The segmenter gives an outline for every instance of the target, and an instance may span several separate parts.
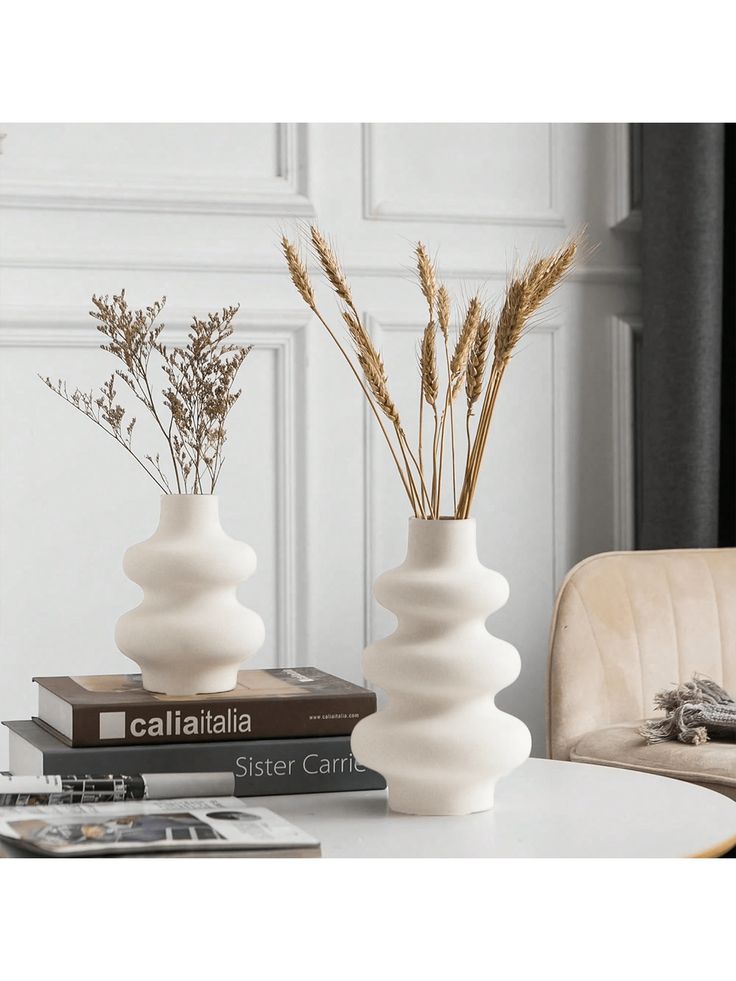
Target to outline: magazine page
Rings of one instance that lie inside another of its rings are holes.
[[[244,800],[233,797],[219,797],[127,802],[123,803],[42,805],[4,808],[0,811],[0,835],[18,846],[46,855],[67,856],[122,854],[144,851],[211,850],[216,849],[249,850],[318,847],[316,839],[268,809],[260,807],[249,807]]]

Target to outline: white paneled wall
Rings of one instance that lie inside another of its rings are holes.
[[[339,245],[356,297],[384,353],[393,389],[407,419],[416,412],[415,351],[425,312],[410,272],[412,243],[421,238],[438,257],[443,278],[458,298],[481,286],[489,300],[499,291],[516,254],[556,246],[569,231],[587,223],[596,251],[559,294],[538,330],[529,336],[507,375],[477,501],[481,558],[510,578],[512,599],[488,624],[522,651],[523,677],[499,699],[531,726],[537,754],[544,751],[544,678],[549,617],[559,579],[577,558],[626,543],[631,527],[631,345],[626,326],[639,323],[636,234],[611,227],[627,219],[625,128],[605,125],[415,124],[5,125],[0,154],[0,719],[28,717],[34,708],[33,675],[131,670],[112,642],[113,622],[139,595],[120,570],[124,548],[152,532],[157,520],[157,490],[111,442],[41,385],[37,371],[89,386],[111,369],[87,313],[91,294],[126,290],[136,306],[167,295],[165,322],[181,337],[189,315],[241,301],[238,336],[257,346],[243,370],[244,395],[234,414],[221,488],[223,520],[230,533],[255,545],[260,567],[241,595],[265,617],[269,637],[256,665],[312,663],[357,680],[365,640],[390,629],[391,618],[370,600],[370,580],[402,557],[408,508],[352,379],[319,324],[311,320],[284,272],[277,245],[281,229],[294,234],[300,222],[316,219]]]

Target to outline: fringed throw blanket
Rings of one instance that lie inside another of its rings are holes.
[[[707,677],[695,675],[690,682],[656,693],[654,700],[655,707],[667,713],[665,718],[648,721],[638,730],[649,744],[672,740],[695,745],[701,745],[710,739],[736,739],[736,703],[724,689]]]

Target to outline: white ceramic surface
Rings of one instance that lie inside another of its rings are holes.
[[[144,688],[151,691],[179,695],[225,691],[235,688],[239,666],[262,646],[265,634],[262,618],[238,602],[235,587],[254,573],[257,559],[252,548],[227,536],[220,523],[218,498],[210,495],[162,495],[160,523],[153,537],[126,550],[122,567],[129,578],[143,588],[144,597],[140,605],[122,616],[116,625],[115,640],[120,650],[140,666]]]
[[[391,809],[411,814],[458,815],[491,809],[497,780],[527,759],[532,741],[524,723],[494,706],[494,696],[518,677],[521,661],[514,646],[491,635],[485,627],[486,618],[505,604],[510,590],[503,576],[484,567],[477,557],[475,519],[430,521],[410,519],[407,558],[401,566],[379,577],[373,591],[378,602],[398,617],[395,632],[365,649],[363,663],[366,678],[389,694],[388,706],[358,723],[351,738],[355,758],[386,777]]]

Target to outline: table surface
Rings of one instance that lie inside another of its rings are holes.
[[[603,857],[675,857],[720,855],[736,845],[736,802],[714,791],[674,779],[629,770],[567,762],[531,759],[498,784],[494,810],[462,817],[423,817],[395,814],[388,809],[386,791],[322,794],[253,798],[248,803],[268,807],[319,838],[325,858],[360,858]]]
[[[389,812],[385,791],[257,798],[251,803],[271,808],[321,840],[323,857],[676,857],[720,855],[736,844],[736,802],[714,791],[675,779],[635,771],[578,763],[531,759],[497,785],[495,807],[492,811],[460,817],[418,817]]]

